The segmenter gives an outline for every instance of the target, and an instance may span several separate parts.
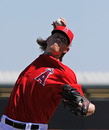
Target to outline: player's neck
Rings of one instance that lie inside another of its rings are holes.
[[[44,52],[44,55],[49,55],[55,58],[60,61],[60,55],[58,54],[59,55],[54,55],[49,52]]]

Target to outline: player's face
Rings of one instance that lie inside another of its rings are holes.
[[[65,36],[61,33],[55,33],[49,37],[47,41],[47,46],[46,50],[49,54],[50,53],[55,56],[56,55],[62,55],[60,54],[65,53],[69,50],[68,45],[68,40],[66,36]]]

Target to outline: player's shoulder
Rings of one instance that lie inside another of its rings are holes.
[[[64,64],[65,72],[70,72],[74,74],[75,74],[73,70],[69,67],[66,65],[65,66]]]
[[[66,65],[63,65],[64,70],[63,68],[63,70],[62,77],[65,82],[68,83],[73,84],[71,83],[76,84],[77,82],[77,80],[75,72],[70,68]]]
[[[67,74],[72,75],[75,77],[76,77],[76,75],[74,71],[66,65],[64,65],[64,71],[66,72],[64,72],[67,76]]]

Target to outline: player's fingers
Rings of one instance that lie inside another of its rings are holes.
[[[50,24],[54,26],[55,22],[53,21],[53,22],[54,23]]]
[[[81,107],[82,107],[82,102],[80,101],[78,105]]]
[[[56,28],[55,21],[52,21],[54,22],[50,25],[52,25],[54,29]]]
[[[63,99],[64,102],[68,102],[70,100]]]
[[[66,20],[64,18],[60,18],[62,23],[63,23],[63,26],[66,26],[67,24]]]

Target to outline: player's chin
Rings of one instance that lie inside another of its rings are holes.
[[[59,54],[60,52],[60,48],[56,46],[54,46],[50,48],[51,53],[54,54]]]

